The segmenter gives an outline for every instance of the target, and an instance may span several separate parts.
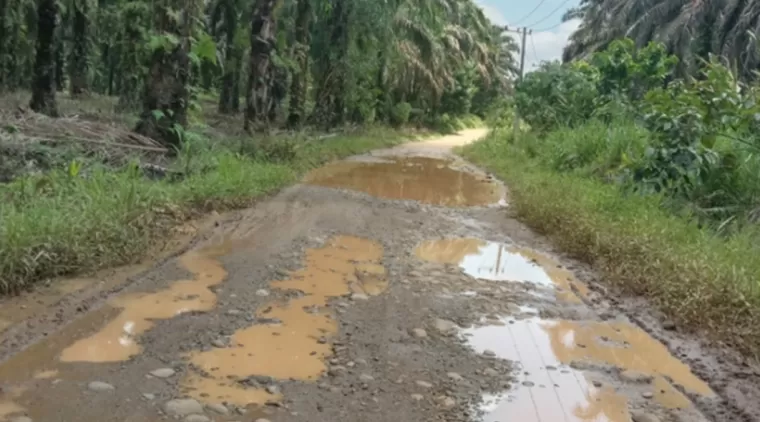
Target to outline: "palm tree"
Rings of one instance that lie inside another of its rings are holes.
[[[580,17],[582,21],[580,28],[572,35],[563,55],[565,60],[583,57],[605,48],[612,40],[622,37],[631,37],[639,47],[653,40],[666,44],[669,52],[678,56],[681,60],[679,71],[684,74],[694,72],[699,66],[700,62],[711,54],[722,56],[736,66],[742,78],[751,78],[760,64],[760,56],[755,38],[760,30],[760,2],[733,0],[721,2],[686,0],[584,0],[579,8],[571,12],[566,18]]]
[[[154,0],[154,29],[159,33],[150,58],[150,65],[144,85],[143,110],[135,131],[171,146],[178,146],[181,142],[181,127],[186,125],[189,96],[190,64],[190,35],[193,18],[190,10],[193,6],[191,1],[181,0]]]
[[[36,56],[34,64],[34,79],[32,87],[32,98],[30,104],[32,110],[54,117],[58,116],[56,97],[56,36],[59,10],[57,0],[40,0],[37,9],[38,32],[37,37]]]
[[[297,0],[295,26],[294,42],[292,55],[297,63],[297,72],[294,73],[291,83],[290,92],[290,107],[288,119],[288,126],[296,128],[302,124],[306,115],[306,107],[305,109],[308,82],[311,35],[312,7],[312,0]]]
[[[89,0],[72,0],[69,7],[74,10],[68,11],[71,15],[73,44],[69,64],[70,86],[70,92],[72,96],[81,94],[88,90],[89,47],[90,21],[90,9]]]
[[[268,123],[272,99],[271,86],[274,71],[273,56],[276,45],[275,8],[277,0],[255,0],[251,13],[250,54],[249,58],[250,63],[246,96],[246,107],[244,125],[247,131],[252,130],[254,125]]]
[[[240,76],[243,56],[244,28],[240,23],[246,3],[242,0],[217,0],[210,3],[211,9],[209,23],[210,32],[222,47],[224,59],[222,69],[222,82],[218,107],[220,113],[236,113],[239,108],[239,92]]]

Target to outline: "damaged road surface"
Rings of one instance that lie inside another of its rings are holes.
[[[592,271],[553,252],[549,244],[510,216],[508,191],[501,183],[453,155],[450,148],[484,137],[485,130],[471,130],[433,141],[410,144],[327,165],[308,174],[302,182],[248,210],[217,216],[193,229],[197,240],[184,252],[127,274],[116,272],[90,282],[69,282],[57,293],[41,291],[0,302],[0,422],[150,422],[166,420],[264,422],[318,421],[591,422],[719,422],[760,420],[756,407],[757,370],[749,364],[732,366],[729,359],[703,351],[695,340],[661,328],[647,306],[634,315],[597,284]]]

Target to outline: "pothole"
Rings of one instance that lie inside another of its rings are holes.
[[[425,157],[394,157],[382,162],[354,161],[344,161],[333,163],[315,170],[306,176],[305,182],[314,185],[360,191],[381,198],[399,200],[414,200],[429,204],[452,207],[469,206],[482,206],[496,204],[503,198],[503,187],[497,183],[458,167],[453,160],[443,160]]]
[[[305,268],[291,272],[289,279],[270,282],[273,289],[301,291],[303,295],[285,302],[274,301],[262,306],[255,315],[260,319],[277,320],[278,324],[257,324],[238,331],[232,336],[229,347],[191,354],[190,359],[194,371],[182,381],[185,392],[196,399],[209,403],[225,403],[240,406],[263,404],[281,399],[279,389],[271,382],[279,380],[314,380],[325,372],[325,359],[333,353],[328,339],[337,332],[338,326],[335,314],[326,306],[329,299],[351,293],[363,298],[382,293],[387,286],[384,267],[380,263],[383,253],[381,245],[368,240],[344,235],[331,239],[324,247],[307,250]]]
[[[588,288],[557,262],[549,257],[530,249],[472,238],[454,238],[425,241],[415,249],[416,256],[420,259],[436,263],[457,265],[468,275],[475,278],[496,281],[527,282],[540,286],[553,288],[561,299],[574,302],[580,302],[578,295],[585,297],[588,293]]]
[[[501,421],[513,419],[528,422],[537,421],[595,421],[630,422],[629,406],[630,398],[653,397],[663,408],[690,408],[691,403],[669,380],[692,394],[708,397],[715,396],[708,385],[693,374],[689,367],[670,354],[667,348],[638,327],[625,323],[608,323],[589,321],[545,320],[537,318],[519,319],[505,317],[493,325],[491,320],[483,319],[484,325],[462,330],[461,334],[469,346],[479,353],[491,354],[515,362],[519,374],[516,378],[518,382],[513,389],[503,394],[484,397],[484,405],[479,409],[485,413],[484,421]]]
[[[225,243],[217,246],[191,251],[182,256],[179,261],[183,266],[193,274],[193,278],[174,282],[169,288],[153,293],[142,293],[120,296],[109,302],[110,305],[121,310],[118,316],[107,323],[97,332],[72,344],[62,351],[60,360],[64,362],[113,362],[124,361],[141,352],[141,347],[135,339],[154,325],[154,320],[168,319],[189,311],[207,311],[216,307],[216,295],[209,288],[222,282],[227,273],[216,258],[228,252],[231,246]]]

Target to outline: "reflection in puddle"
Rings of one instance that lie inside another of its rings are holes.
[[[225,244],[220,246],[191,251],[180,257],[180,263],[193,274],[193,278],[175,282],[167,289],[152,293],[142,293],[117,297],[109,303],[114,307],[122,309],[119,315],[109,322],[94,335],[80,340],[63,350],[59,360],[66,362],[84,361],[89,362],[107,362],[124,361],[141,352],[141,347],[136,341],[136,337],[150,329],[156,319],[168,319],[180,314],[192,311],[208,311],[216,306],[216,295],[209,289],[213,286],[219,284],[228,274],[215,258],[228,252],[229,246]]]
[[[587,287],[575,279],[571,272],[562,268],[556,261],[533,250],[470,238],[456,238],[427,241],[421,244],[415,250],[417,257],[424,260],[444,264],[457,264],[469,275],[474,278],[501,281],[530,282],[545,286],[553,286],[561,298],[570,301],[580,301],[573,291],[574,288],[581,296],[586,296],[588,292]]]
[[[271,288],[301,291],[304,295],[284,303],[277,301],[265,305],[256,312],[257,317],[281,321],[275,324],[259,324],[237,331],[232,337],[230,347],[192,354],[190,358],[192,364],[207,375],[192,374],[182,381],[191,397],[207,402],[220,403],[225,402],[243,406],[250,404],[260,404],[281,398],[278,394],[271,394],[259,387],[247,387],[239,382],[251,376],[264,376],[282,380],[314,380],[325,371],[324,359],[332,353],[331,345],[325,340],[337,331],[338,326],[334,315],[326,306],[328,299],[352,293],[380,294],[387,286],[384,267],[380,263],[382,256],[382,246],[368,240],[340,235],[323,247],[307,250],[305,268],[292,272],[289,279],[271,282]]]
[[[497,184],[483,180],[472,173],[454,168],[453,162],[423,157],[394,158],[387,162],[375,162],[343,161],[327,165],[312,172],[306,176],[305,182],[315,185],[356,190],[381,198],[415,200],[435,205],[450,206],[479,206],[497,203],[501,196],[501,187]]]
[[[586,362],[612,365],[623,370],[631,370],[656,377],[655,389],[665,392],[655,395],[675,408],[689,405],[688,400],[670,385],[664,377],[668,377],[691,393],[709,396],[714,395],[709,387],[692,373],[688,367],[671,355],[663,345],[638,328],[630,324],[568,321],[553,321],[534,318],[523,320],[504,320],[505,324],[484,326],[467,329],[462,332],[470,346],[478,352],[491,350],[499,357],[517,362],[524,378],[520,380],[523,384],[507,395],[488,398],[490,403],[483,409],[487,411],[485,421],[513,420],[527,421],[561,421],[628,422],[630,418],[627,408],[626,399],[608,387],[596,388],[583,373],[567,366],[574,362]]]

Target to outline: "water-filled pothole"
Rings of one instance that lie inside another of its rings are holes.
[[[141,293],[117,297],[108,304],[121,310],[120,314],[110,321],[97,332],[72,344],[61,352],[60,360],[64,362],[111,362],[124,361],[141,352],[141,346],[136,342],[136,337],[148,330],[154,325],[154,320],[168,319],[183,313],[194,311],[208,311],[216,306],[216,294],[209,289],[222,282],[227,273],[216,258],[228,252],[230,248],[228,243],[189,252],[183,255],[179,260],[182,265],[193,274],[193,278],[172,283],[169,288],[153,293]]]
[[[232,336],[229,347],[194,353],[189,358],[195,370],[181,382],[189,396],[212,403],[227,403],[243,406],[280,400],[281,396],[277,390],[267,387],[266,380],[315,380],[325,371],[325,359],[333,353],[328,339],[337,332],[338,326],[335,315],[327,306],[328,299],[352,293],[375,295],[384,291],[387,286],[384,267],[380,263],[383,252],[381,246],[369,240],[339,235],[323,247],[307,250],[305,268],[292,272],[287,280],[274,281],[269,285],[276,289],[301,291],[304,295],[285,302],[276,301],[263,305],[255,315],[275,323],[253,325],[238,331]]]
[[[432,262],[458,265],[467,274],[474,278],[499,281],[529,282],[542,286],[553,287],[560,298],[571,301],[579,301],[575,293],[585,296],[588,292],[587,287],[576,279],[573,274],[554,260],[533,250],[500,243],[471,238],[454,238],[427,241],[417,246],[415,253],[418,258]]]
[[[482,206],[496,204],[502,199],[502,187],[498,184],[456,167],[453,161],[421,157],[395,157],[385,161],[345,161],[333,163],[315,170],[306,176],[305,182],[314,185],[360,191],[377,197],[398,200],[415,200],[429,204],[453,207],[462,206]]]
[[[516,387],[505,394],[485,397],[484,421],[518,420],[527,422],[550,421],[593,421],[626,422],[630,421],[626,388],[642,388],[627,386],[622,380],[616,387],[594,379],[594,371],[580,370],[587,365],[605,365],[654,379],[644,386],[664,408],[683,408],[691,406],[689,400],[669,383],[668,378],[692,394],[710,396],[714,394],[708,385],[694,375],[689,367],[670,354],[666,347],[637,327],[624,323],[585,322],[579,321],[503,318],[500,324],[480,326],[462,330],[462,334],[470,346],[479,353],[489,350],[501,358],[514,361],[520,373]]]

